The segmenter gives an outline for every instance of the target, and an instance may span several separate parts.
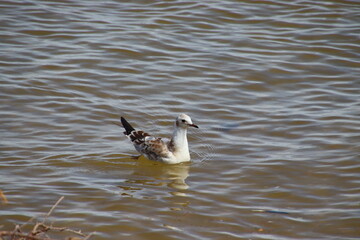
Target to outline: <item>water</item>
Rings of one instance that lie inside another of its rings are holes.
[[[229,1],[164,1],[106,2],[74,0],[60,3],[56,1],[1,1],[0,6],[1,24],[0,28],[1,138],[0,187],[10,203],[0,205],[2,231],[12,229],[14,224],[22,224],[32,217],[46,213],[61,196],[65,197],[50,218],[56,226],[67,226],[87,232],[97,232],[93,239],[269,239],[359,239],[360,165],[359,161],[360,123],[360,70],[359,55],[360,6],[357,1]],[[200,129],[191,129],[189,135],[192,163],[170,166],[131,157],[137,153],[114,123],[123,115],[136,127],[160,136],[172,134],[172,121],[181,111],[189,114]]]

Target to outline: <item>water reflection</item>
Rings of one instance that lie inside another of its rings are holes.
[[[134,197],[134,195],[138,195],[138,191],[143,191],[145,195],[141,197],[148,197],[148,193],[151,192],[151,188],[148,186],[155,187],[169,187],[169,193],[176,196],[186,196],[185,189],[186,191],[189,187],[186,180],[189,175],[190,164],[186,163],[174,165],[169,165],[161,163],[150,161],[145,159],[144,160],[142,156],[138,161],[132,174],[121,184],[118,187],[122,190],[121,195],[126,195]]]

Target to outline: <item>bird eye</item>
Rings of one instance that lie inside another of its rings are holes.
[[[183,119],[182,122],[185,123],[187,121]]]

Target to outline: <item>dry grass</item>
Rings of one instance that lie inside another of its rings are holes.
[[[34,218],[32,218],[26,223],[22,225],[16,225],[12,231],[0,231],[0,240],[61,240],[89,240],[94,233],[86,234],[78,230],[74,230],[70,228],[64,227],[57,227],[52,224],[47,222],[49,217],[57,206],[65,197],[61,197],[52,207],[49,211],[44,217],[44,219],[40,222],[33,223],[32,229],[30,231],[26,232],[22,230],[25,226],[30,224],[30,222],[33,222]],[[53,236],[60,232],[66,233],[67,237],[63,238],[58,238],[50,237],[49,234]],[[2,193],[4,197],[3,199],[7,199],[5,197]]]

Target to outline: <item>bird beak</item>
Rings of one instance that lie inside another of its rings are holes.
[[[195,128],[199,128],[197,125],[193,124],[188,124],[188,126],[195,127]]]

